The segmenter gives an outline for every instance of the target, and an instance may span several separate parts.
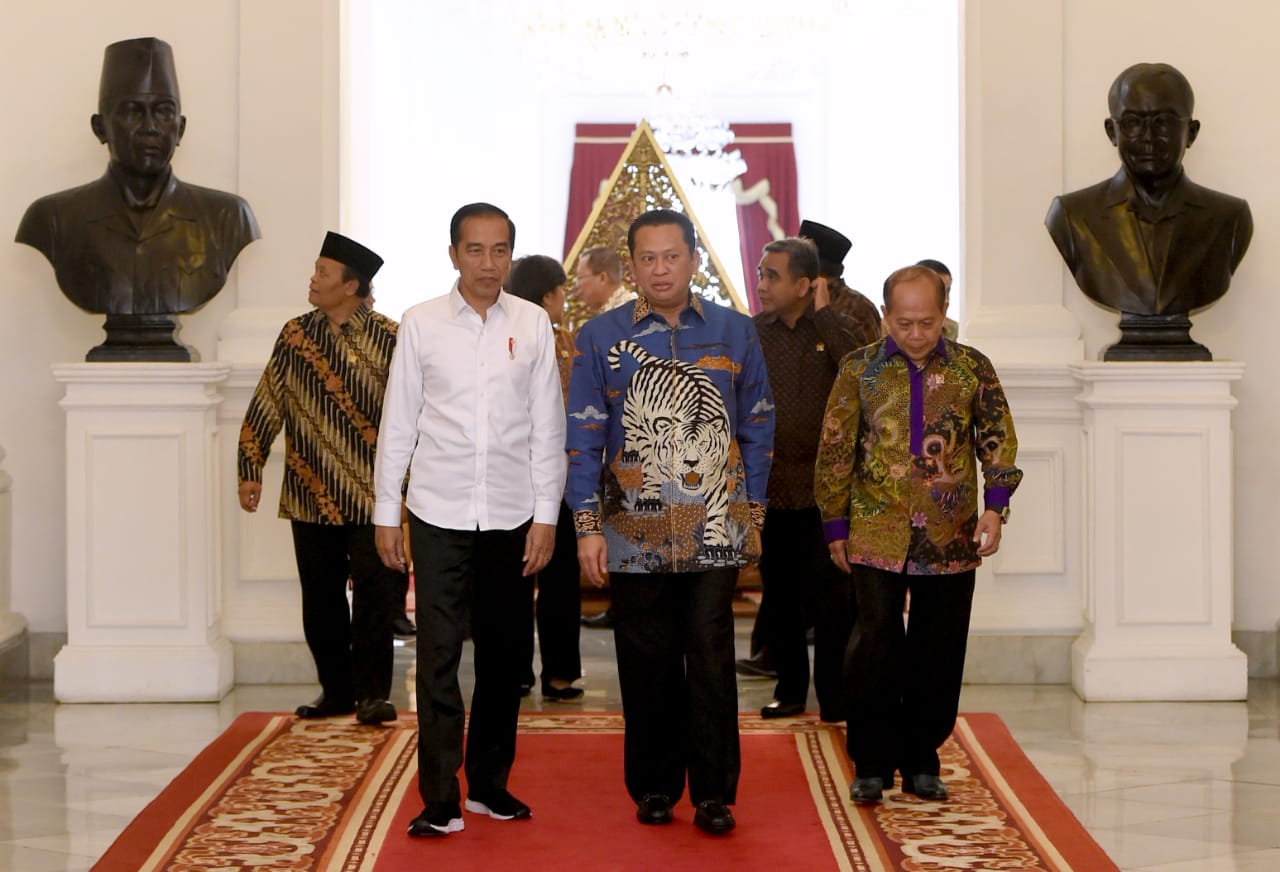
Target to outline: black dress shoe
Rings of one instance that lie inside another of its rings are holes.
[[[721,802],[714,800],[705,800],[697,804],[694,821],[695,825],[700,829],[710,834],[718,835],[727,833],[736,827],[736,822],[730,810]]]
[[[737,674],[745,677],[777,679],[777,672],[761,653],[751,657],[735,660],[735,669]]]
[[[295,715],[302,719],[315,719],[350,714],[355,711],[355,703],[350,701],[332,701],[323,694],[310,703],[298,706],[295,710]]]
[[[461,811],[457,804],[431,803],[416,817],[411,822],[408,828],[408,835],[416,837],[440,837],[463,830],[465,826]]]
[[[382,699],[366,699],[356,705],[356,718],[359,723],[369,725],[377,725],[389,721],[395,721],[398,716],[395,706],[389,701]]]
[[[611,629],[614,625],[614,620],[610,609],[607,609],[593,616],[584,616],[579,620],[582,626],[593,629]]]
[[[578,687],[570,686],[558,688],[549,683],[544,682],[542,686],[541,692],[544,699],[551,701],[565,702],[579,700],[584,694],[583,689]]]
[[[522,820],[531,818],[531,809],[504,789],[484,794],[469,795],[464,803],[466,811],[479,814],[486,814],[494,820]]]
[[[904,775],[902,789],[904,793],[911,794],[925,800],[946,800],[948,796],[947,788],[938,775],[920,773],[910,776]]]
[[[867,804],[880,802],[883,797],[884,780],[879,777],[855,777],[850,790],[850,797],[853,802],[860,804]]]
[[[762,707],[761,712],[761,717],[767,719],[771,719],[796,716],[805,713],[805,705],[802,703],[783,703],[775,700]]]
[[[672,804],[669,798],[662,794],[650,794],[645,796],[637,806],[636,817],[641,823],[654,825],[671,823],[673,819]]]
[[[393,619],[392,623],[393,635],[400,637],[416,637],[416,626],[413,621],[408,618],[406,614],[402,613]]]

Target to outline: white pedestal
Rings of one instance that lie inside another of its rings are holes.
[[[213,701],[225,695],[233,683],[232,647],[220,634],[220,549],[219,480],[216,449],[216,409],[221,400],[217,390],[231,368],[221,363],[99,363],[55,365],[52,372],[67,390],[61,404],[66,413],[68,643],[55,658],[54,696],[61,702]]]
[[[1236,403],[1229,385],[1243,376],[1243,363],[1088,363],[1070,366],[1083,387],[1085,474],[1085,629],[1072,648],[1072,685],[1084,700],[1240,700],[1246,697],[1247,661],[1231,640],[1233,582],[1232,455],[1230,414]]]

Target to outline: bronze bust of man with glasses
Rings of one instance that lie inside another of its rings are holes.
[[[1245,200],[1208,189],[1189,181],[1182,168],[1183,153],[1196,141],[1201,123],[1193,118],[1194,96],[1189,82],[1177,69],[1166,64],[1141,63],[1128,68],[1117,77],[1108,93],[1109,115],[1103,127],[1122,159],[1122,167],[1110,180],[1054,198],[1044,223],[1082,291],[1094,301],[1121,312],[1121,342],[1106,349],[1104,360],[1208,360],[1208,350],[1189,339],[1187,313],[1215,302],[1224,294],[1249,245],[1254,225]]]

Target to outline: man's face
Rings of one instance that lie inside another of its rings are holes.
[[[604,305],[612,291],[607,272],[592,272],[588,258],[584,256],[579,258],[576,275],[576,291],[577,295],[584,305],[594,310],[598,309]]]
[[[108,145],[111,161],[130,173],[140,175],[159,175],[168,167],[185,129],[186,118],[180,115],[177,101],[172,96],[160,94],[135,94],[114,98],[104,114],[92,116],[91,126],[99,140]]]
[[[314,271],[309,284],[309,303],[324,312],[330,312],[342,307],[355,295],[359,285],[358,279],[343,281],[344,264],[330,258],[322,256],[316,259]]]
[[[480,215],[464,219],[459,228],[459,240],[457,245],[448,247],[453,266],[459,271],[460,288],[463,292],[487,300],[496,300],[511,263],[511,246],[508,220],[496,215]]]
[[[789,314],[794,310],[801,309],[808,304],[810,284],[809,280],[803,277],[796,279],[791,278],[789,270],[789,256],[782,252],[766,252],[758,265],[758,291],[762,312],[769,314]]]
[[[1193,143],[1198,133],[1199,123],[1190,118],[1182,92],[1171,78],[1166,76],[1152,76],[1131,81],[1123,90],[1112,117],[1107,119],[1104,126],[1111,142],[1117,147],[1122,161],[1132,178],[1141,182],[1157,181],[1174,175],[1179,171],[1185,150]]]
[[[892,290],[890,297],[891,305],[882,308],[886,330],[908,357],[917,364],[921,364],[936,346],[942,334],[946,315],[940,306],[935,283],[925,275],[912,280],[898,283]]]
[[[697,269],[697,263],[685,240],[681,227],[675,224],[644,225],[636,229],[634,250],[631,255],[633,273],[639,289],[653,308],[661,312],[680,310],[687,301],[691,280]]]

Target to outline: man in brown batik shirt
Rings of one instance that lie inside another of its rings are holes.
[[[843,356],[857,347],[855,324],[832,305],[825,285],[816,281],[820,271],[818,248],[808,239],[790,238],[767,243],[758,267],[761,313],[754,317],[777,409],[773,464],[767,490],[769,506],[764,524],[760,571],[764,588],[762,608],[769,618],[761,624],[763,644],[778,672],[774,699],[760,711],[764,718],[788,717],[805,711],[810,675],[805,630],[811,621],[815,629],[814,684],[823,721],[844,721],[846,710],[842,673],[845,649],[852,627],[854,611],[850,578],[831,564],[813,491],[813,471],[827,398]]]

